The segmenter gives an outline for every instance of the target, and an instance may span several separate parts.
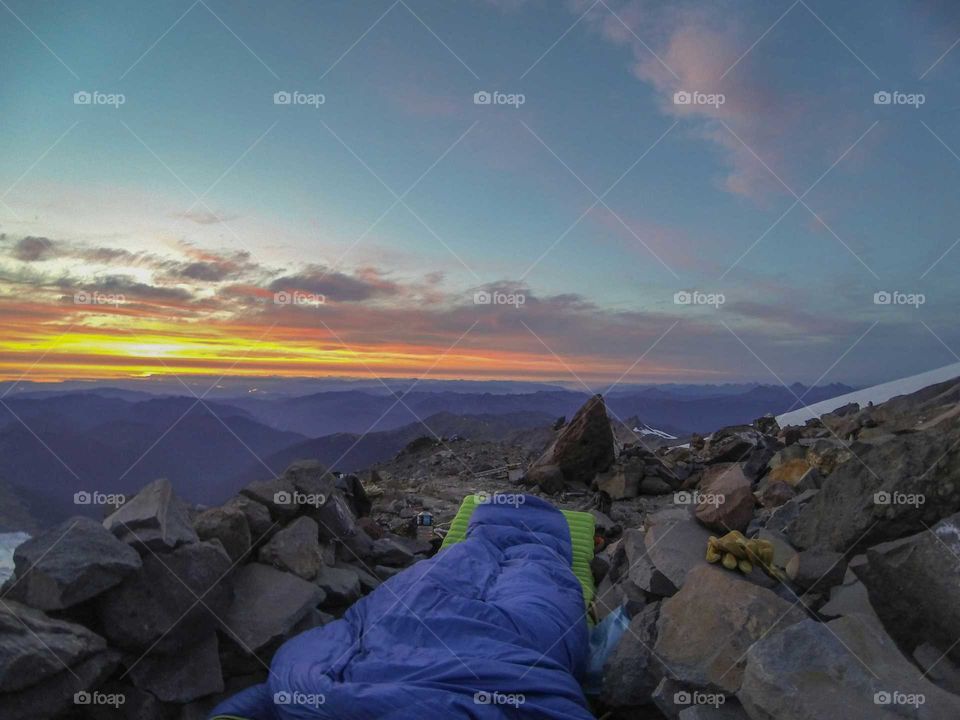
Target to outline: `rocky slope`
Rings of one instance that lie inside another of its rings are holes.
[[[435,552],[463,496],[476,490],[543,494],[560,507],[591,511],[597,522],[593,617],[600,622],[624,608],[630,623],[605,663],[601,691],[591,701],[598,717],[705,719],[960,718],[960,402],[960,382],[950,381],[875,407],[848,406],[799,427],[780,428],[772,417],[694,437],[687,446],[661,446],[610,425],[602,398],[592,398],[567,423],[511,444],[457,437],[416,439],[393,459],[357,476],[338,477],[315,462],[298,462],[277,478],[252,483],[222,506],[197,509],[179,500],[166,480],[154,481],[101,522],[75,517],[19,546],[15,554],[16,573],[0,591],[0,715],[4,718],[136,718],[140,720],[201,719],[218,699],[265,678],[272,655],[285,638],[330,621],[388,577]],[[416,516],[425,510],[433,515],[437,528],[431,542],[416,537]]]

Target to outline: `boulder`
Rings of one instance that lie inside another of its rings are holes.
[[[89,656],[70,668],[70,672],[62,671],[36,684],[16,692],[0,694],[0,704],[3,720],[36,720],[49,718],[76,717],[77,705],[86,705],[95,692],[102,703],[111,700],[119,704],[119,699],[105,697],[96,690],[113,674],[119,665],[120,653],[108,649]],[[113,710],[116,706],[103,706]]]
[[[409,547],[396,536],[388,535],[380,539],[374,541],[371,556],[376,563],[390,567],[400,568],[407,567],[415,560],[414,554]]]
[[[682,588],[688,573],[694,568],[707,565],[705,558],[707,542],[711,533],[703,527],[684,509],[670,509],[657,512],[647,518],[648,529],[645,534],[644,543],[647,556],[659,573],[675,588]]]
[[[845,556],[839,553],[822,550],[807,550],[795,554],[790,558],[785,567],[787,577],[804,591],[826,592],[843,581],[846,570]]]
[[[314,579],[323,565],[323,557],[318,538],[318,525],[313,519],[304,516],[299,518],[273,536],[269,542],[259,550],[259,562],[293,573],[306,580]]]
[[[337,541],[346,551],[346,559],[350,561],[369,557],[373,550],[374,542],[360,526],[349,504],[338,490],[333,495],[329,496],[324,504],[310,510],[310,517],[317,521],[321,539],[327,542]]]
[[[273,520],[285,522],[294,518],[302,511],[297,499],[299,492],[289,478],[281,476],[273,479],[256,481],[252,482],[241,490],[241,494],[259,503],[268,509]]]
[[[645,534],[638,530],[628,529],[624,534],[621,545],[625,554],[625,567],[618,572],[626,576],[633,585],[646,592],[663,597],[670,596],[676,592],[677,586],[657,568],[647,551]]]
[[[804,488],[798,488],[801,479],[813,468],[804,457],[786,461],[772,469],[769,474],[769,481],[774,482],[782,482],[787,484],[801,492]]]
[[[564,482],[578,484],[590,484],[598,474],[607,471],[615,460],[615,445],[613,433],[602,396],[596,395],[588,400],[577,412],[570,422],[563,427],[554,441],[529,472],[527,482],[531,485],[536,478],[537,484],[545,474],[539,469],[549,466],[557,466]],[[548,474],[551,488],[555,486],[556,472],[552,471]]]
[[[960,426],[952,425],[898,436],[888,442],[863,448],[858,456],[840,465],[824,481],[821,490],[800,512],[789,533],[793,545],[801,548],[822,547],[842,552],[850,549],[860,551],[872,545],[921,531],[960,509]]]
[[[653,656],[653,647],[656,640],[656,628],[660,605],[659,601],[645,607],[630,620],[630,625],[604,666],[601,702],[613,707],[627,707],[648,704],[661,676]]]
[[[141,567],[141,557],[131,546],[119,540],[100,523],[85,517],[74,517],[18,546],[14,553],[16,577],[5,596],[43,610],[61,610],[93,598],[117,584]]]
[[[230,557],[234,562],[238,562],[247,554],[251,547],[251,534],[247,516],[242,509],[232,506],[210,508],[194,518],[194,527],[201,540],[219,540]]]
[[[796,522],[800,515],[801,510],[818,494],[819,490],[807,490],[796,495],[791,499],[775,509],[770,515],[765,525],[765,527],[773,531],[781,533],[787,533],[788,529]]]
[[[16,692],[37,684],[64,671],[64,666],[73,667],[88,658],[106,650],[106,641],[100,636],[78,624],[48,617],[45,613],[11,600],[4,600],[0,605],[0,693]]]
[[[640,482],[639,489],[639,493],[643,495],[664,495],[672,492],[673,488],[668,482],[658,477],[647,476]]]
[[[187,647],[180,648],[174,655],[166,655],[152,651],[135,661],[129,670],[129,676],[136,687],[152,694],[163,702],[176,703],[187,703],[198,698],[224,691],[224,686],[219,657],[216,633],[211,629],[200,641]]]
[[[695,517],[705,526],[717,532],[724,534],[733,530],[745,531],[751,521],[756,503],[750,482],[743,473],[741,464],[716,464],[709,467],[705,472],[700,484],[700,492],[702,499],[694,511]]]
[[[322,567],[314,582],[325,592],[327,602],[336,605],[347,605],[358,599],[362,593],[360,578],[357,572],[347,567]]]
[[[103,521],[103,525],[121,540],[142,550],[160,551],[176,547],[181,544],[198,542],[198,537],[192,526],[186,504],[176,497],[169,479],[162,478],[149,483],[134,497]]]
[[[760,438],[756,447],[748,453],[742,465],[744,474],[751,482],[756,482],[767,470],[768,463],[777,451],[781,448],[781,444],[773,438],[764,436]]]
[[[324,592],[317,586],[294,575],[260,563],[251,563],[240,568],[234,578],[234,600],[223,617],[223,628],[225,633],[248,654],[253,654],[279,640],[285,639],[297,623],[312,610],[324,601]]]
[[[96,611],[105,635],[112,644],[134,651],[141,651],[151,647],[159,653],[171,653],[192,642],[206,630],[215,625],[230,604],[232,594],[228,574],[232,562],[218,541],[182,545],[161,557],[151,554],[144,556],[142,569],[96,599]]]
[[[243,512],[247,519],[252,544],[255,545],[268,538],[275,528],[279,527],[279,523],[271,519],[270,512],[266,506],[244,495],[237,495],[227,503],[226,507],[239,509]]]
[[[804,613],[769,590],[758,586],[734,573],[711,565],[692,569],[679,593],[663,602],[657,629],[655,654],[671,677],[692,688],[717,688],[725,692],[735,692],[740,686],[747,649],[757,640],[770,634],[776,634],[807,617]]]
[[[766,484],[760,494],[759,499],[763,506],[769,508],[779,507],[794,497],[797,493],[790,485],[784,482],[774,481]]]
[[[871,604],[889,632],[908,652],[925,642],[937,644],[948,638],[952,640],[960,636],[960,512],[936,524],[931,530],[869,548],[866,553],[866,562],[854,567],[854,571],[867,588]],[[955,646],[950,653],[952,658],[960,662],[960,646]]]
[[[722,463],[737,463],[745,461],[750,453],[759,445],[763,436],[759,432],[748,426],[730,426],[714,432],[707,440],[705,446],[700,454],[703,462],[707,464]]]
[[[901,653],[879,625],[863,615],[849,615],[824,624],[807,619],[764,637],[750,647],[742,683],[737,696],[751,718],[775,718],[779,720],[809,720],[813,718],[868,718],[880,720],[899,720],[905,717],[928,720],[960,717],[960,698],[944,691],[924,678]]]

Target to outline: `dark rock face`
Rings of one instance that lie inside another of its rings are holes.
[[[253,563],[241,567],[234,577],[234,599],[223,619],[224,632],[247,653],[255,653],[275,641],[285,638],[299,621],[324,600],[324,592],[319,587],[296,576],[259,563]]]
[[[898,436],[877,445],[866,445],[859,456],[840,465],[825,479],[818,495],[803,509],[788,533],[793,544],[804,549],[818,546],[842,552],[848,549],[860,550],[874,544],[923,530],[960,509],[960,425]]]
[[[251,534],[247,516],[240,508],[227,506],[207,509],[194,519],[194,527],[201,540],[219,540],[234,563],[242,559],[251,547]]]
[[[892,636],[909,651],[926,642],[936,645],[947,643],[943,650],[951,649],[951,657],[960,661],[960,649],[950,646],[955,638],[960,637],[960,521],[959,513],[933,526],[931,530],[869,548],[866,553],[866,562],[854,567],[854,571],[867,588],[871,604]]]
[[[112,644],[135,651],[146,649],[156,642],[155,651],[162,653],[171,653],[192,642],[206,630],[217,625],[217,618],[226,611],[232,597],[228,572],[232,561],[218,542],[202,542],[182,546],[161,556],[149,554],[143,558],[143,567],[139,572],[123,581],[118,587],[97,599],[97,611],[106,635]]]
[[[133,665],[129,675],[136,687],[149,692],[163,702],[178,703],[187,703],[198,698],[223,691],[224,687],[219,658],[217,636],[212,630],[203,639],[190,647],[182,648],[174,655],[165,655],[151,651]]]
[[[921,677],[921,673],[901,653],[879,625],[862,615],[851,615],[823,624],[808,619],[766,636],[751,646],[747,654],[747,663],[738,697],[751,718],[776,718],[780,720],[808,720],[812,718],[893,718],[907,717],[925,720],[960,717],[960,697],[948,693]]]
[[[180,544],[197,542],[198,538],[191,524],[186,505],[175,496],[170,482],[166,478],[161,478],[144,487],[136,496],[103,521],[103,525],[121,540],[137,547],[157,551],[175,547]]]
[[[94,597],[114,586],[141,567],[141,558],[133,548],[119,540],[99,523],[89,518],[75,517],[17,547],[14,554],[16,580],[7,594],[9,598],[43,610],[59,610],[71,607]]]
[[[657,570],[661,574],[676,588],[681,588],[692,570],[701,566],[707,566],[705,558],[707,541],[711,533],[704,528],[684,509],[671,509],[658,512],[648,519],[648,529],[645,535],[645,545],[647,556]]]
[[[316,576],[323,564],[323,557],[318,538],[318,524],[309,517],[301,517],[275,534],[272,538],[259,552],[260,563],[271,565],[281,570],[289,571],[306,580],[311,580]]]
[[[360,598],[362,591],[359,574],[353,569],[344,567],[322,567],[314,582],[325,592],[328,601],[335,604],[347,605]]]
[[[554,442],[528,472],[526,483],[539,484],[550,478],[546,487],[539,485],[546,492],[558,491],[556,470],[546,471],[552,466],[558,469],[564,483],[590,484],[598,473],[606,471],[615,461],[614,438],[602,396],[597,395],[588,400],[577,412],[570,422],[564,426]]]
[[[11,601],[4,601],[0,606],[0,707],[4,720],[32,720],[60,715],[73,705],[75,693],[81,693],[99,685],[118,666],[119,654],[108,649],[103,638],[78,624],[50,618],[42,612]]]
[[[659,682],[661,674],[653,657],[653,647],[656,641],[656,629],[660,606],[658,602],[647,606],[631,619],[629,627],[604,667],[604,679],[601,699],[605,704],[615,707],[626,707],[643,705],[650,702],[652,693]]]

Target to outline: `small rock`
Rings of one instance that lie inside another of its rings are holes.
[[[314,582],[325,592],[327,602],[336,605],[347,605],[358,599],[362,593],[360,579],[357,573],[352,568],[338,567],[322,567]]]
[[[374,542],[372,554],[374,561],[381,565],[385,565],[391,567],[403,568],[411,564],[414,560],[414,554],[400,539],[395,536],[386,536]]]

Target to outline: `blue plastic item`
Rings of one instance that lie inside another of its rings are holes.
[[[624,604],[608,615],[592,629],[590,636],[590,657],[583,685],[586,694],[592,696],[598,696],[602,690],[604,665],[619,643],[623,635],[628,629],[630,619],[626,612]]]

